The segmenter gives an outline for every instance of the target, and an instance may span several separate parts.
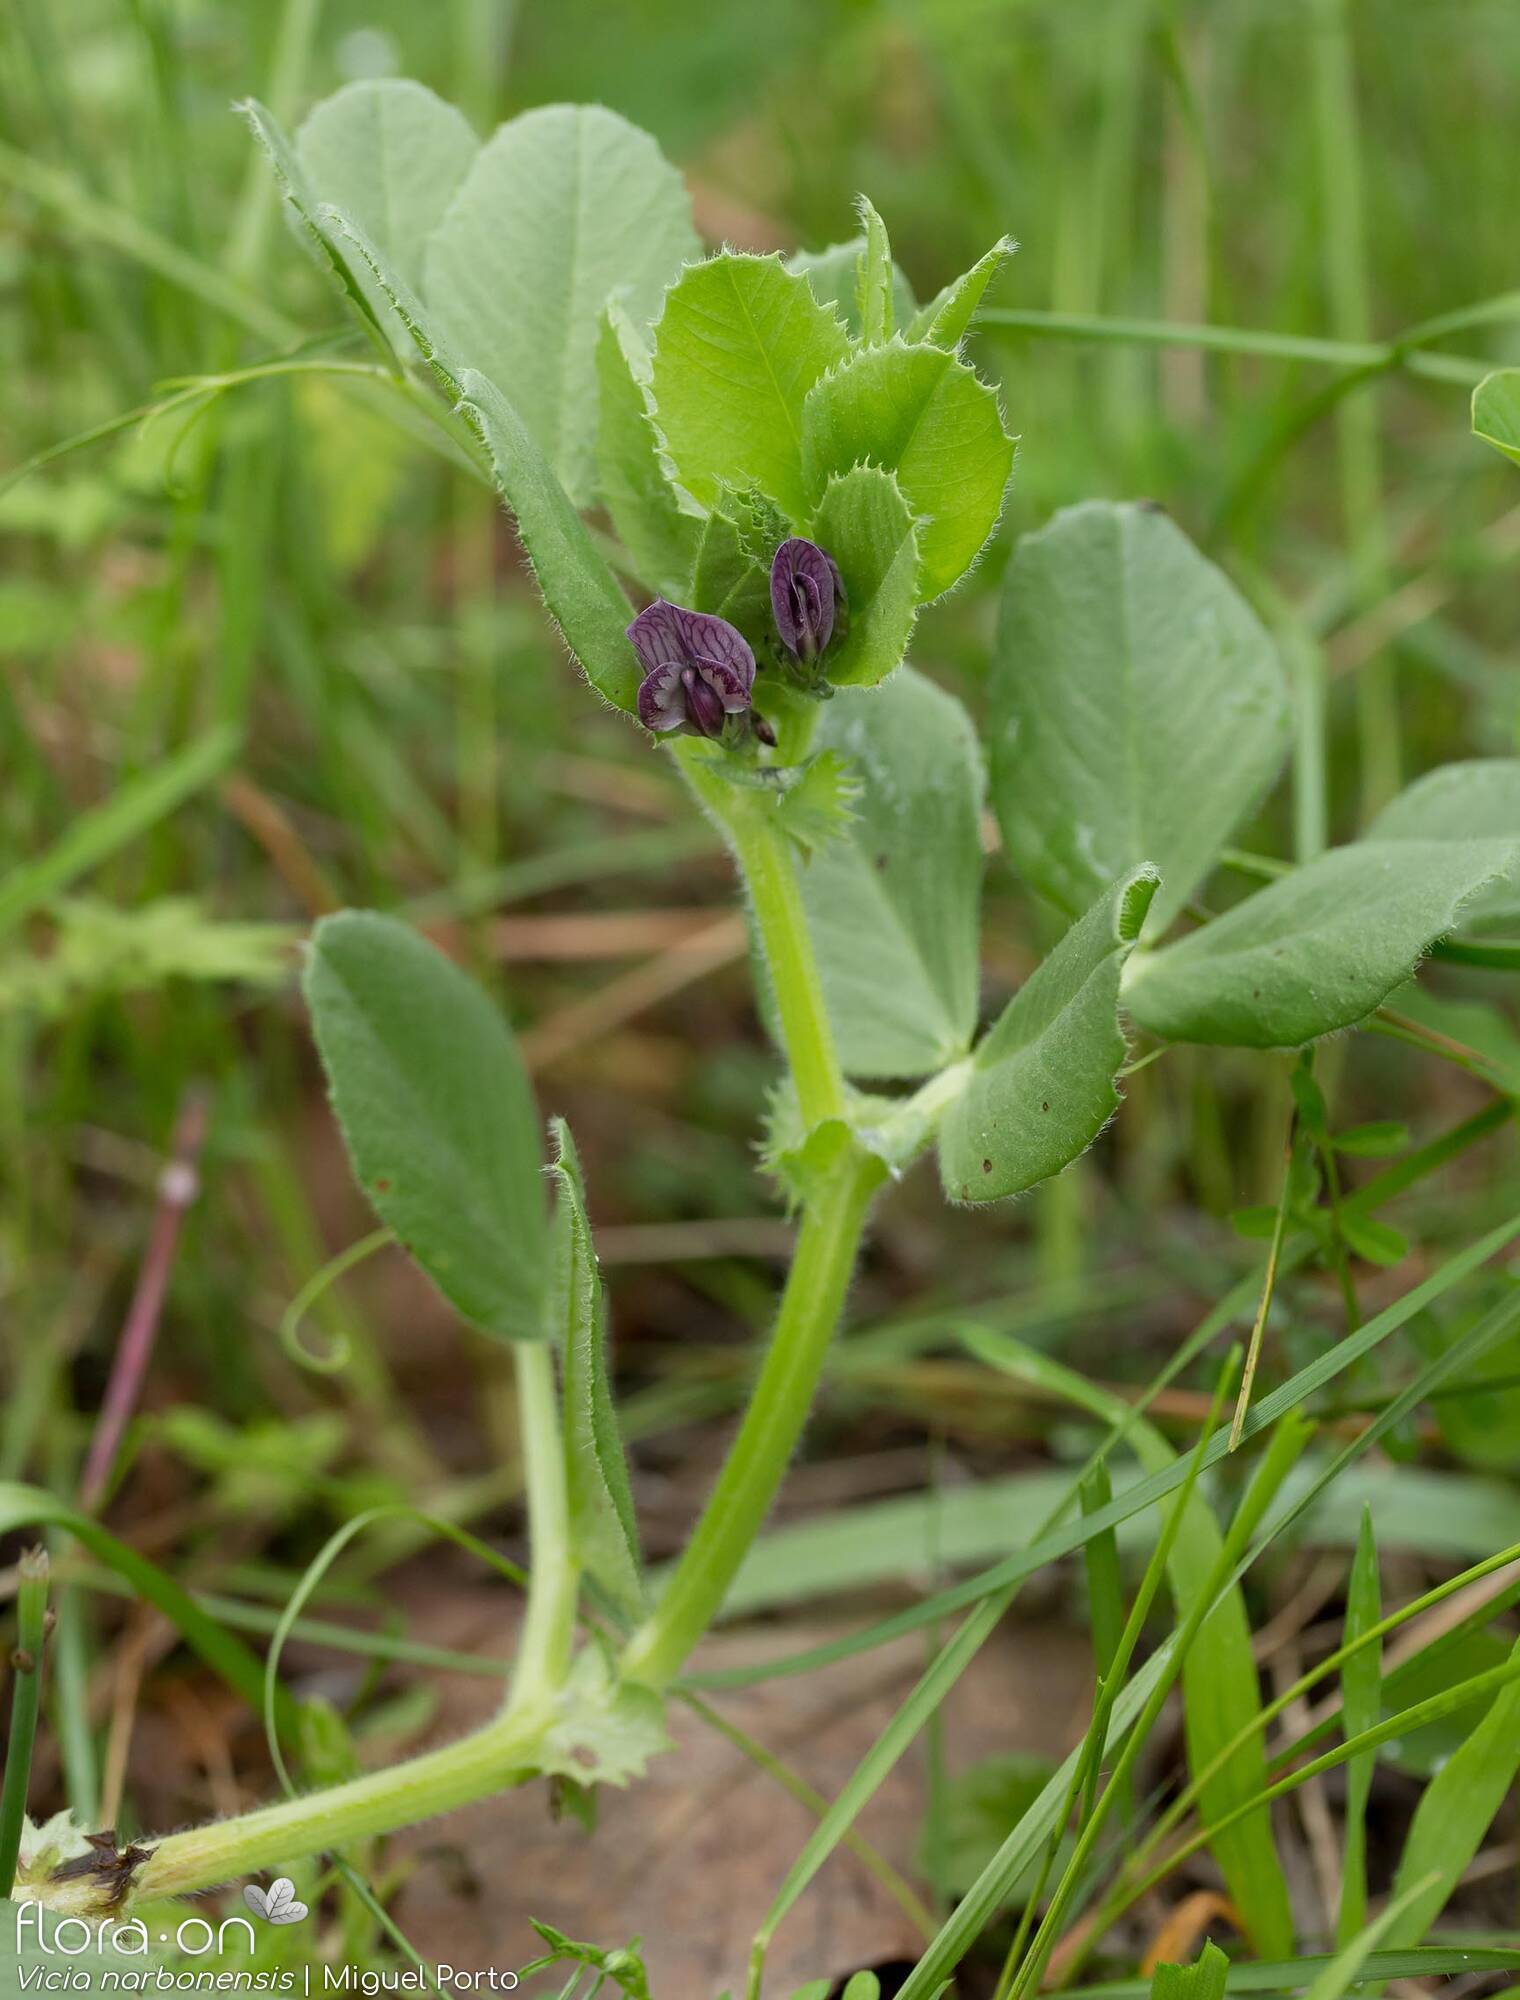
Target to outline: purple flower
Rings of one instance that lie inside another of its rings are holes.
[[[794,537],[780,543],[772,561],[770,584],[773,613],[781,642],[797,660],[811,665],[827,647],[835,631],[836,615],[846,607],[846,592],[836,563],[826,551],[804,538]]]
[[[727,716],[749,710],[755,670],[754,654],[740,633],[721,617],[692,611],[658,599],[637,616],[626,632],[646,672],[638,692],[638,717],[648,729],[658,732],[685,730],[713,739],[722,734]]]

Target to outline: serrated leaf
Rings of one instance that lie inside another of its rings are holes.
[[[697,534],[687,600],[693,609],[721,616],[740,631],[756,653],[757,662],[766,659],[774,640],[774,623],[771,605],[768,570],[747,551],[737,525],[725,512],[710,512]],[[756,701],[763,703],[763,688]]]
[[[823,750],[809,760],[783,794],[780,805],[781,824],[788,835],[808,857],[844,837],[855,817],[861,790],[861,779],[847,760],[832,750]]]
[[[472,412],[490,456],[498,488],[514,518],[543,600],[566,644],[598,692],[615,707],[633,712],[641,673],[626,632],[632,610],[567,494],[517,411],[493,383],[470,368],[460,378],[464,408]]]
[[[576,1557],[631,1620],[643,1612],[644,1598],[635,1516],[621,1438],[608,1379],[605,1302],[586,1208],[582,1170],[569,1128],[561,1118],[551,1121],[557,1189],[554,1229],[553,1333],[562,1357],[565,1465],[571,1541]]]
[[[1330,851],[1261,890],[1178,943],[1136,955],[1125,979],[1125,1003],[1138,1022],[1165,1039],[1251,1047],[1295,1047],[1363,1020],[1403,981],[1435,940],[1454,928],[1474,894],[1515,864],[1520,846],[1493,840],[1434,842],[1360,842]]]
[[[996,525],[1013,465],[1014,445],[1004,428],[995,392],[950,353],[934,346],[908,346],[896,337],[885,345],[860,351],[817,383],[808,396],[803,414],[802,463],[807,489],[815,505],[821,502],[830,478],[866,462],[893,473],[918,524],[921,594],[925,600],[940,597],[970,568]]]
[[[1491,758],[1457,762],[1440,767],[1412,783],[1376,817],[1362,838],[1369,841],[1505,839],[1520,842],[1520,758]],[[1520,863],[1471,898],[1464,912],[1464,922],[1476,923],[1520,921],[1520,868]]]
[[[978,986],[978,909],[982,864],[978,827],[982,787],[980,756],[971,722],[959,702],[908,667],[877,690],[843,690],[822,709],[815,742],[849,761],[861,783],[854,821],[843,838],[820,850],[801,872],[802,894],[842,1066],[856,1077],[903,1078],[925,1075],[964,1053],[975,1029]]]
[[[481,149],[426,245],[422,291],[430,317],[465,364],[494,381],[510,398],[556,475],[579,506],[593,500],[597,395],[595,351],[601,313],[616,290],[636,326],[652,319],[665,288],[699,251],[684,183],[649,136],[602,106],[551,105],[530,110],[501,127]]]
[[[374,913],[347,911],[321,921],[314,935],[303,984],[333,1103],[357,1179],[377,1212],[443,1294],[474,1324],[497,1336],[518,1340],[542,1339],[548,1242],[536,1106],[515,1040],[490,1000],[455,965],[403,923]]]
[[[803,1124],[794,1085],[788,1079],[773,1090],[768,1106],[761,1163],[783,1189],[789,1208],[807,1207],[835,1178],[840,1164],[853,1146],[852,1124],[857,1095],[850,1093],[851,1119],[827,1119],[810,1128]]]
[[[320,215],[320,199],[310,184],[290,140],[271,112],[256,99],[247,99],[237,107],[248,122],[252,134],[271,165],[293,229],[309,256],[331,277],[372,331],[392,346],[396,345],[384,300],[377,297],[369,270],[352,262],[332,238]]]
[[[1084,909],[1114,876],[1149,860],[1163,875],[1149,922],[1153,935],[1165,929],[1189,900],[1235,826],[1255,808],[1278,770],[1287,747],[1289,719],[1285,686],[1272,641],[1233,586],[1164,515],[1140,506],[1095,501],[1063,511],[1044,529],[1021,539],[1007,572],[990,692],[989,741],[992,793],[1011,864],[1042,894],[1072,915]]]
[[[360,287],[362,309],[384,317],[383,333],[401,353],[420,355],[446,393],[457,399],[464,365],[440,331],[413,289],[396,273],[357,222],[335,206],[323,204],[316,210],[316,221],[325,242],[342,268],[360,274],[353,282]]]
[[[819,303],[834,308],[853,340],[861,337],[859,285],[861,263],[867,249],[864,237],[857,237],[845,243],[832,245],[815,252],[797,251],[785,260],[787,269],[805,275]],[[905,326],[918,310],[910,283],[895,261],[891,266],[893,315],[895,323]]]
[[[1158,884],[1154,869],[1143,868],[1121,878],[1069,932],[1022,987],[978,1047],[966,1089],[945,1115],[939,1134],[940,1173],[946,1194],[956,1201],[988,1201],[1021,1192],[1059,1172],[1091,1145],[1120,1102],[1115,1080],[1128,1048],[1118,1017],[1120,978]]]
[[[654,593],[681,600],[703,526],[702,510],[669,479],[662,463],[648,395],[651,361],[648,349],[619,299],[613,298],[604,310],[596,351],[599,410],[596,453],[598,488],[615,530],[647,587]]]
[[[423,248],[480,150],[480,139],[463,114],[421,85],[398,77],[353,82],[318,104],[295,134],[294,151],[316,202],[337,207],[354,220],[397,274],[414,290],[422,289]]]
[[[861,194],[856,200],[864,237],[864,249],[859,261],[857,283],[857,313],[860,325],[860,338],[866,346],[879,345],[888,339],[894,330],[893,273],[894,269],[889,238],[884,222],[867,197]]]
[[[716,505],[725,487],[756,486],[796,521],[808,511],[802,476],[803,401],[819,377],[843,358],[849,342],[834,311],[820,304],[806,279],[787,270],[776,258],[724,253],[686,270],[669,292],[654,337],[653,390],[656,418],[679,480],[706,506]]]
[[[1156,1966],[1151,1977],[1150,2000],[1223,2000],[1230,1961],[1219,1947],[1208,1941],[1198,1959],[1192,1964],[1161,1963]]]
[[[557,1699],[558,1715],[535,1752],[535,1765],[545,1774],[557,1773],[583,1785],[606,1783],[621,1787],[645,1773],[649,1759],[672,1746],[665,1727],[663,1699],[652,1690],[636,1684],[619,1681],[597,1648],[588,1647],[577,1657],[568,1680]]]
[[[906,338],[911,342],[924,342],[954,351],[967,333],[988,287],[1004,263],[1017,247],[1011,238],[1004,236],[969,270],[948,285],[906,325]]]
[[[834,685],[874,685],[893,672],[905,657],[918,607],[919,549],[912,514],[893,475],[864,464],[830,480],[810,529],[811,537],[835,559],[849,599],[847,632],[827,653],[824,666]]]
[[[1513,462],[1520,464],[1520,368],[1492,372],[1478,384],[1473,393],[1471,413],[1472,430],[1477,437],[1493,446]]]

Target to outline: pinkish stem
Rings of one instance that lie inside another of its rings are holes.
[[[136,1406],[151,1357],[185,1212],[196,1199],[199,1188],[197,1164],[207,1129],[209,1100],[205,1090],[195,1086],[185,1093],[177,1119],[170,1154],[159,1181],[157,1210],[132,1301],[120,1336],[80,1485],[79,1504],[86,1513],[95,1512],[103,1496],[128,1422]]]

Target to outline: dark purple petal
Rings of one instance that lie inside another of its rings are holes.
[[[660,667],[687,664],[688,656],[680,620],[689,615],[664,599],[657,599],[639,614],[628,627],[626,632],[647,674]]]
[[[678,661],[654,667],[639,686],[637,701],[639,719],[649,730],[662,733],[681,727],[686,719],[685,693],[682,684],[682,669]]]
[[[734,713],[748,707],[756,669],[752,650],[736,628],[718,616],[677,608],[676,615],[689,662],[701,670],[722,696],[725,708]]]
[[[685,699],[686,717],[691,727],[704,737],[714,738],[721,735],[725,720],[725,699],[698,667],[692,666],[682,670],[680,677]]]
[[[844,590],[837,566],[827,552],[805,538],[793,537],[780,544],[773,559],[770,582],[773,614],[781,641],[798,660],[811,664],[826,649],[833,635],[837,606],[844,601]]]
[[[661,733],[685,728],[709,738],[722,734],[726,715],[748,710],[756,668],[751,649],[735,628],[717,616],[694,612],[659,599],[639,614],[626,631],[646,671],[637,696],[639,718],[647,728]]]

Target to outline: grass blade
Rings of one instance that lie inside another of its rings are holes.
[[[1346,1948],[1365,1933],[1367,1895],[1366,1870],[1366,1808],[1376,1759],[1369,1756],[1353,1760],[1347,1769],[1341,1899],[1337,1927],[1337,1942]],[[1382,1615],[1377,1551],[1370,1509],[1364,1508],[1358,1543],[1349,1580],[1344,1638],[1351,1645],[1376,1626]],[[1347,1659],[1341,1673],[1342,1707],[1346,1731],[1357,1734],[1374,1725],[1380,1716],[1382,1692],[1381,1646],[1375,1643],[1363,1647]]]
[[[1520,1680],[1503,1686],[1479,1724],[1426,1786],[1408,1835],[1395,1880],[1395,1893],[1408,1899],[1389,1935],[1394,1944],[1417,1945],[1438,1915],[1479,1846],[1520,1770]],[[1520,1645],[1518,1641],[1506,1670],[1520,1674]],[[1490,1677],[1481,1675],[1462,1685],[1471,1687]]]
[[[1260,1712],[1260,1692],[1243,1597],[1237,1584],[1226,1591],[1204,1621],[1183,1668],[1185,1721],[1189,1766],[1194,1773],[1210,1768],[1221,1747],[1237,1740]],[[1270,1956],[1291,1951],[1293,1934],[1286,1886],[1265,1811],[1215,1845],[1214,1853],[1256,1949]],[[1129,1413],[1129,1405],[1062,1365],[1009,1337],[975,1330],[966,1335],[967,1348],[988,1365],[1061,1394],[1112,1425]],[[1207,1500],[1193,1492],[1169,1566],[1178,1619],[1186,1620],[1217,1570],[1224,1542]],[[1242,1800],[1258,1794],[1266,1784],[1266,1759],[1259,1736],[1214,1771],[1203,1791],[1199,1809],[1205,1821],[1221,1818]],[[1164,1473],[1176,1463],[1176,1454],[1155,1427],[1138,1420],[1130,1433],[1134,1449],[1148,1474]]]
[[[225,726],[213,730],[119,788],[108,801],[75,819],[68,830],[46,853],[8,874],[0,884],[0,937],[12,930],[34,909],[141,835],[217,776],[236,752],[240,739],[235,729]]]
[[[11,1726],[0,1798],[0,1900],[9,1896],[14,1882],[22,1835],[39,1707],[46,1628],[49,1565],[46,1549],[36,1548],[21,1556],[17,1600],[17,1644],[12,1656],[13,1678]]]
[[[1186,1469],[1179,1461],[1166,1470],[1144,1478],[1090,1518],[1046,1534],[1012,1557],[846,1638],[753,1667],[691,1674],[685,1684],[708,1689],[738,1686],[810,1671],[934,1623],[1077,1551],[1093,1536],[1157,1503],[1181,1485]],[[1446,1264],[1256,1404],[1244,1425],[1244,1437],[1254,1436],[1315,1394],[1492,1258],[1520,1233],[1520,1217],[1512,1218],[1449,1259]],[[1187,1343],[1185,1352],[1196,1355],[1205,1327],[1211,1339],[1257,1296],[1259,1281],[1254,1276],[1236,1288]],[[1484,1133],[1513,1115],[1507,1104],[1479,1115]],[[1223,1434],[1210,1442],[1205,1470],[1227,1455],[1230,1440]],[[1462,1129],[1462,1143],[1479,1134],[1476,1119]],[[1443,1143],[1459,1144],[1458,1132]]]
[[[16,1483],[0,1483],[0,1535],[29,1527],[52,1526],[66,1530],[97,1559],[119,1574],[139,1597],[152,1604],[168,1618],[194,1652],[256,1711],[262,1703],[264,1668],[253,1653],[209,1616],[171,1577],[88,1518],[44,1490]]]

